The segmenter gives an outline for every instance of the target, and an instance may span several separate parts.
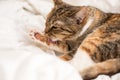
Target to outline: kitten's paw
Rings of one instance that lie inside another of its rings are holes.
[[[30,29],[29,35],[31,38],[31,39],[35,40],[39,40],[40,36],[41,36],[39,32],[35,29],[31,30]]]
[[[33,40],[36,40],[40,42],[47,42],[47,37],[43,35],[38,31],[33,29],[34,30],[31,30],[29,35],[30,35]]]

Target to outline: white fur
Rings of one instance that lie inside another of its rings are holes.
[[[84,51],[80,49],[81,50],[78,50],[76,54],[72,60],[69,62],[79,71],[81,71],[93,65],[95,63],[93,61],[88,54]]]
[[[93,21],[94,20],[90,18],[83,28],[79,35],[79,36],[83,34],[89,27],[92,23]]]

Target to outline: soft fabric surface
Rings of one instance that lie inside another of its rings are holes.
[[[40,48],[42,48],[37,41],[34,40],[29,36],[30,30],[37,30],[40,32],[44,32],[45,25],[45,20],[46,16],[53,6],[52,1],[50,0],[29,0],[34,6],[41,14],[42,15],[35,15],[31,13],[24,10],[23,7],[28,8],[26,9],[32,10],[32,9],[25,0],[0,0],[0,80],[82,80],[80,76],[73,66],[66,62],[65,62],[59,59],[55,56],[54,57],[54,52],[51,51],[50,53],[46,52],[45,52]],[[95,6],[107,12],[120,12],[120,1],[118,0],[71,0],[64,0],[67,2],[74,5],[88,5]],[[105,75],[101,75],[95,80],[120,80],[120,74],[117,74],[111,77],[111,78]]]

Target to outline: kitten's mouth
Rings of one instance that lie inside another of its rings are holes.
[[[50,43],[55,44],[56,44],[60,41],[58,40],[53,40],[49,38],[48,38],[47,42],[50,44]]]

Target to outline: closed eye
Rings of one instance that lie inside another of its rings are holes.
[[[71,30],[66,28],[67,29],[61,28],[63,31],[68,31],[66,32],[72,33],[72,31]]]
[[[54,26],[53,27],[52,25],[51,30],[56,29],[58,28]]]
[[[56,30],[58,28],[54,26],[53,26],[50,28],[45,30],[45,33],[48,33],[52,31],[52,30]]]

